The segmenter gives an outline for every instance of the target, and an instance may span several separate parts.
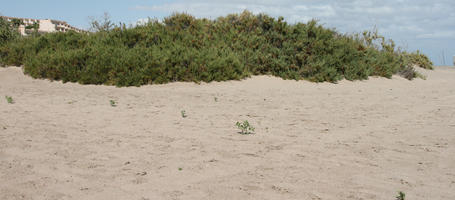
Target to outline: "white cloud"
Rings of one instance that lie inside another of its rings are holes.
[[[420,34],[416,36],[416,38],[423,39],[431,39],[435,38],[446,39],[455,39],[455,31],[451,30],[453,31],[440,31],[428,33]]]
[[[138,19],[135,23],[131,24],[134,26],[146,25],[149,21],[150,23],[150,18],[142,18]]]

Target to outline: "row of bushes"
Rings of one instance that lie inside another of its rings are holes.
[[[0,44],[0,63],[4,65],[24,65],[24,72],[36,78],[44,78],[89,84],[104,84],[122,86],[131,86],[178,81],[220,81],[245,78],[251,75],[269,74],[287,79],[305,79],[318,82],[326,81],[335,82],[341,79],[356,80],[366,79],[370,76],[390,77],[394,74],[403,74],[409,79],[416,77],[413,65],[431,69],[433,64],[426,56],[418,52],[412,53],[397,50],[392,40],[387,41],[375,32],[366,32],[352,35],[344,34],[323,27],[313,20],[307,23],[287,24],[281,17],[276,19],[264,14],[254,15],[246,11],[240,14],[233,14],[213,20],[195,18],[186,14],[174,14],[161,22],[153,20],[146,24],[129,28],[122,26],[89,34],[72,32],[47,34],[24,37],[9,37]]]

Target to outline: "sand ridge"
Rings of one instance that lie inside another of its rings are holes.
[[[23,74],[20,67],[0,68],[0,199],[389,199],[393,199],[398,191],[404,191],[409,199],[455,199],[455,68],[438,68],[433,71],[420,70],[427,76],[427,80],[418,79],[411,81],[398,77],[387,78],[372,78],[366,81],[342,81],[337,84],[287,80],[266,76],[257,76],[246,80],[208,83],[175,83],[122,88],[33,79]],[[234,122],[247,120],[257,129],[253,135],[239,135]],[[7,95],[13,97],[15,104],[10,104],[3,98]],[[186,111],[187,117],[182,119],[181,110]],[[110,99],[117,103],[116,108],[110,105]]]

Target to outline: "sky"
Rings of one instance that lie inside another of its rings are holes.
[[[343,33],[353,33],[376,29],[387,38],[394,40],[399,46],[408,51],[419,50],[429,56],[435,65],[452,65],[455,54],[455,0],[449,0],[303,0],[177,0],[80,0],[76,1],[62,0],[16,0],[12,1],[0,0],[0,15],[15,17],[63,20],[79,28],[88,29],[90,17],[101,17],[106,11],[110,15],[113,21],[117,23],[135,24],[139,20],[154,18],[161,19],[175,12],[185,12],[194,16],[213,19],[233,13],[239,13],[246,9],[256,14],[263,13],[276,17],[281,16],[289,23],[306,22],[312,19],[316,19],[327,28],[333,28]]]

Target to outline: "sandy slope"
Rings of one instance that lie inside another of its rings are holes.
[[[367,81],[343,81],[339,84],[287,81],[272,77],[260,76],[245,80],[205,84],[183,83],[126,88],[86,85],[36,80],[24,75],[19,67],[0,68],[0,199],[243,199],[393,199],[399,190],[404,191],[410,200],[425,199],[455,199],[455,69],[439,68],[434,71],[424,71],[428,79],[409,81],[396,76],[392,79],[372,78]],[[234,123],[241,120],[248,120],[256,129],[255,135],[239,135]],[[16,104],[7,104],[4,95],[12,96]],[[115,100],[119,106],[111,107],[108,100]],[[180,111],[184,109],[189,117],[182,118]]]

